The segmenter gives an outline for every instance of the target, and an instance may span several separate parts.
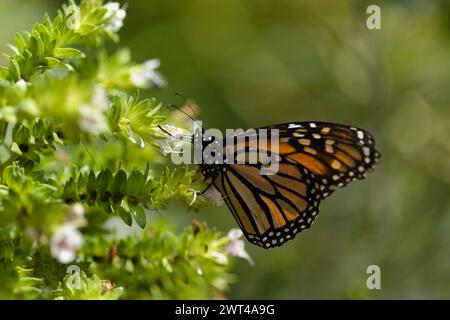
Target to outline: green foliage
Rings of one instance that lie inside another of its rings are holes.
[[[68,5],[64,6],[53,21],[46,15],[43,23],[36,23],[30,32],[16,34],[16,44],[9,46],[14,54],[7,57],[10,64],[9,68],[2,67],[1,71],[4,79],[15,81],[23,80],[30,81],[33,76],[52,68],[63,67],[73,71],[73,60],[83,59],[86,55],[72,46],[94,44],[99,45],[108,40],[118,40],[117,36],[108,23],[110,17],[107,10],[103,5],[102,1],[85,1],[78,7],[73,0]]]
[[[222,251],[229,241],[227,237],[221,236],[219,232],[210,230],[204,226],[199,229],[195,227],[186,228],[182,233],[178,234],[164,223],[156,221],[139,235],[130,235],[123,238],[113,237],[89,237],[83,251],[87,259],[91,260],[92,270],[115,283],[120,283],[126,274],[128,279],[124,294],[124,298],[181,299],[191,299],[208,297],[213,298],[228,290],[228,285],[234,278],[229,272],[227,257]]]
[[[158,127],[166,118],[157,112],[161,109],[162,104],[156,104],[155,100],[148,100],[148,99],[139,101],[137,95],[129,98],[129,99],[124,95],[116,95],[113,100],[108,119],[110,124],[110,126],[115,134],[120,134],[126,137],[135,144],[143,145],[145,141],[152,141],[152,139],[163,139],[165,136]]]
[[[177,199],[186,204],[191,203],[194,196],[192,177],[194,173],[186,168],[171,169],[167,168],[156,176],[150,176],[149,167],[144,172],[134,169],[128,173],[121,169],[114,174],[108,169],[102,170],[96,174],[92,170],[88,172],[85,170],[79,173],[75,170],[75,178],[71,177],[63,186],[61,198],[67,205],[76,202],[82,202],[91,207],[95,206],[109,213],[116,213],[127,225],[131,225],[132,216],[143,229],[146,224],[144,209],[164,208],[168,201]],[[205,198],[200,198],[188,207],[196,209],[205,204]]]
[[[55,299],[60,300],[88,300],[116,300],[122,295],[123,289],[122,287],[118,287],[114,288],[112,284],[107,280],[101,280],[95,275],[88,277],[83,271],[80,274],[68,275],[63,279],[62,288],[58,289],[58,293]]]
[[[207,201],[196,193],[206,185],[195,179],[195,170],[186,166],[171,169],[159,148],[161,142],[170,143],[168,137],[158,126],[168,124],[169,117],[156,99],[139,100],[137,90],[163,85],[163,77],[155,70],[159,62],[151,60],[143,64],[132,63],[129,52],[123,48],[109,56],[105,48],[106,42],[119,40],[117,33],[125,16],[125,10],[116,3],[104,3],[98,0],[83,0],[79,5],[72,1],[61,9],[53,20],[46,15],[43,23],[34,24],[31,32],[18,33],[11,49],[13,54],[7,56],[8,65],[0,68],[0,298],[49,299],[186,298],[210,298],[225,294],[232,279],[229,271],[230,265],[226,248],[231,239],[204,226],[187,228],[179,234],[171,225],[153,220],[151,214],[174,203],[195,210],[206,205]],[[118,236],[110,223],[118,223],[125,237]],[[78,268],[76,274],[69,272],[69,264]]]

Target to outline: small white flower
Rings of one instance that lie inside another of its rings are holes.
[[[94,133],[100,133],[106,131],[108,127],[106,119],[102,111],[98,109],[85,104],[80,107],[79,117],[78,121],[81,129],[83,131]]]
[[[106,17],[108,17],[107,23],[109,28],[114,32],[117,32],[122,28],[123,24],[123,20],[124,20],[126,16],[126,12],[124,9],[120,8],[120,4],[117,2],[110,2],[106,4],[105,3],[104,8],[107,10]]]
[[[130,68],[130,81],[137,87],[145,88],[151,85],[159,88],[166,86],[166,81],[162,74],[156,70],[160,65],[160,61],[157,59],[152,59],[147,61],[140,65]]]
[[[85,210],[83,205],[80,203],[76,203],[69,207],[68,212],[68,221],[73,225],[78,227],[83,226],[86,224],[85,214]]]
[[[70,209],[69,213],[72,215],[77,218],[83,218],[85,213],[85,211],[83,205],[80,203],[76,203],[70,207]]]
[[[162,152],[166,155],[174,152],[182,146],[183,142],[182,138],[184,134],[183,129],[170,125],[166,125],[162,127],[166,131],[167,137],[168,138],[162,139],[158,139],[154,141],[159,145],[159,146]]]
[[[81,25],[81,17],[80,8],[76,5],[72,5],[69,7],[70,13],[70,14],[67,21],[67,24],[66,24],[69,29],[77,31],[80,29]]]
[[[19,80],[14,84],[18,87],[21,88],[25,88],[28,84],[25,80],[21,79]]]
[[[110,102],[105,88],[104,86],[100,84],[96,84],[93,90],[93,94],[91,100],[91,105],[98,109],[102,111],[105,111],[108,107]]]
[[[116,11],[120,9],[120,3],[118,2],[109,2],[104,5],[105,10],[106,9],[108,10],[107,15],[113,15]]]
[[[223,253],[216,251],[214,251],[210,253],[210,254],[215,261],[217,263],[221,265],[226,265],[228,264],[228,260],[227,256]]]
[[[238,239],[242,238],[243,234],[242,230],[237,228],[233,228],[228,232],[227,237],[231,240],[240,240]]]
[[[228,233],[227,237],[231,240],[230,241],[228,245],[225,249],[224,251],[227,253],[231,254],[232,256],[239,257],[245,259],[252,265],[254,264],[253,260],[252,259],[245,249],[245,244],[243,240],[241,240],[243,234],[241,230],[239,229],[231,229]]]
[[[93,93],[90,102],[80,106],[79,119],[78,118],[79,125],[82,131],[94,133],[102,133],[108,129],[107,121],[105,116],[103,112],[108,108],[110,102],[108,97],[107,92],[104,86],[100,84],[96,84],[93,89]]]
[[[54,234],[51,239],[50,246],[52,256],[62,263],[69,263],[75,260],[76,256],[76,250],[83,245],[84,241],[82,234],[78,231],[74,225],[68,223],[61,226],[58,231]]]
[[[210,185],[207,190],[205,190],[202,194],[202,196],[211,201],[215,206],[219,206],[223,204],[223,198],[220,192],[216,189],[214,185]]]

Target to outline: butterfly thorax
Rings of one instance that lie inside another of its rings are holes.
[[[225,166],[223,165],[215,165],[201,164],[200,167],[201,172],[203,176],[207,179],[211,179],[213,180],[217,177],[218,173],[222,170],[224,170]]]
[[[207,179],[214,179],[225,167],[225,160],[223,154],[223,144],[221,143],[214,137],[203,134],[205,133],[200,134],[200,131],[197,131],[192,138],[194,146],[194,156],[197,164],[199,162],[200,169],[203,176]]]

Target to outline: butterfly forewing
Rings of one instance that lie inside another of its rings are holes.
[[[302,165],[320,177],[321,184],[326,185],[343,187],[352,180],[365,178],[367,171],[372,171],[375,164],[379,160],[380,154],[375,148],[375,142],[371,134],[363,129],[336,124],[320,122],[300,122],[267,127],[270,129],[279,129],[280,145],[286,143],[291,146],[295,151],[290,150],[284,153],[280,147],[280,153],[290,161],[298,163]]]

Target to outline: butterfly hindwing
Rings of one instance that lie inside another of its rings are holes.
[[[280,163],[280,173],[276,175],[260,175],[258,166],[254,166],[238,164],[229,165],[228,170],[218,174],[214,181],[214,185],[224,197],[224,201],[232,212],[238,224],[249,241],[265,248],[280,246],[285,242],[295,237],[300,231],[310,227],[319,210],[319,204],[322,196],[317,183],[313,183],[315,177],[306,169],[301,170],[298,166],[288,163]],[[287,174],[281,174],[282,171],[292,174],[294,169],[297,171],[294,176]]]

